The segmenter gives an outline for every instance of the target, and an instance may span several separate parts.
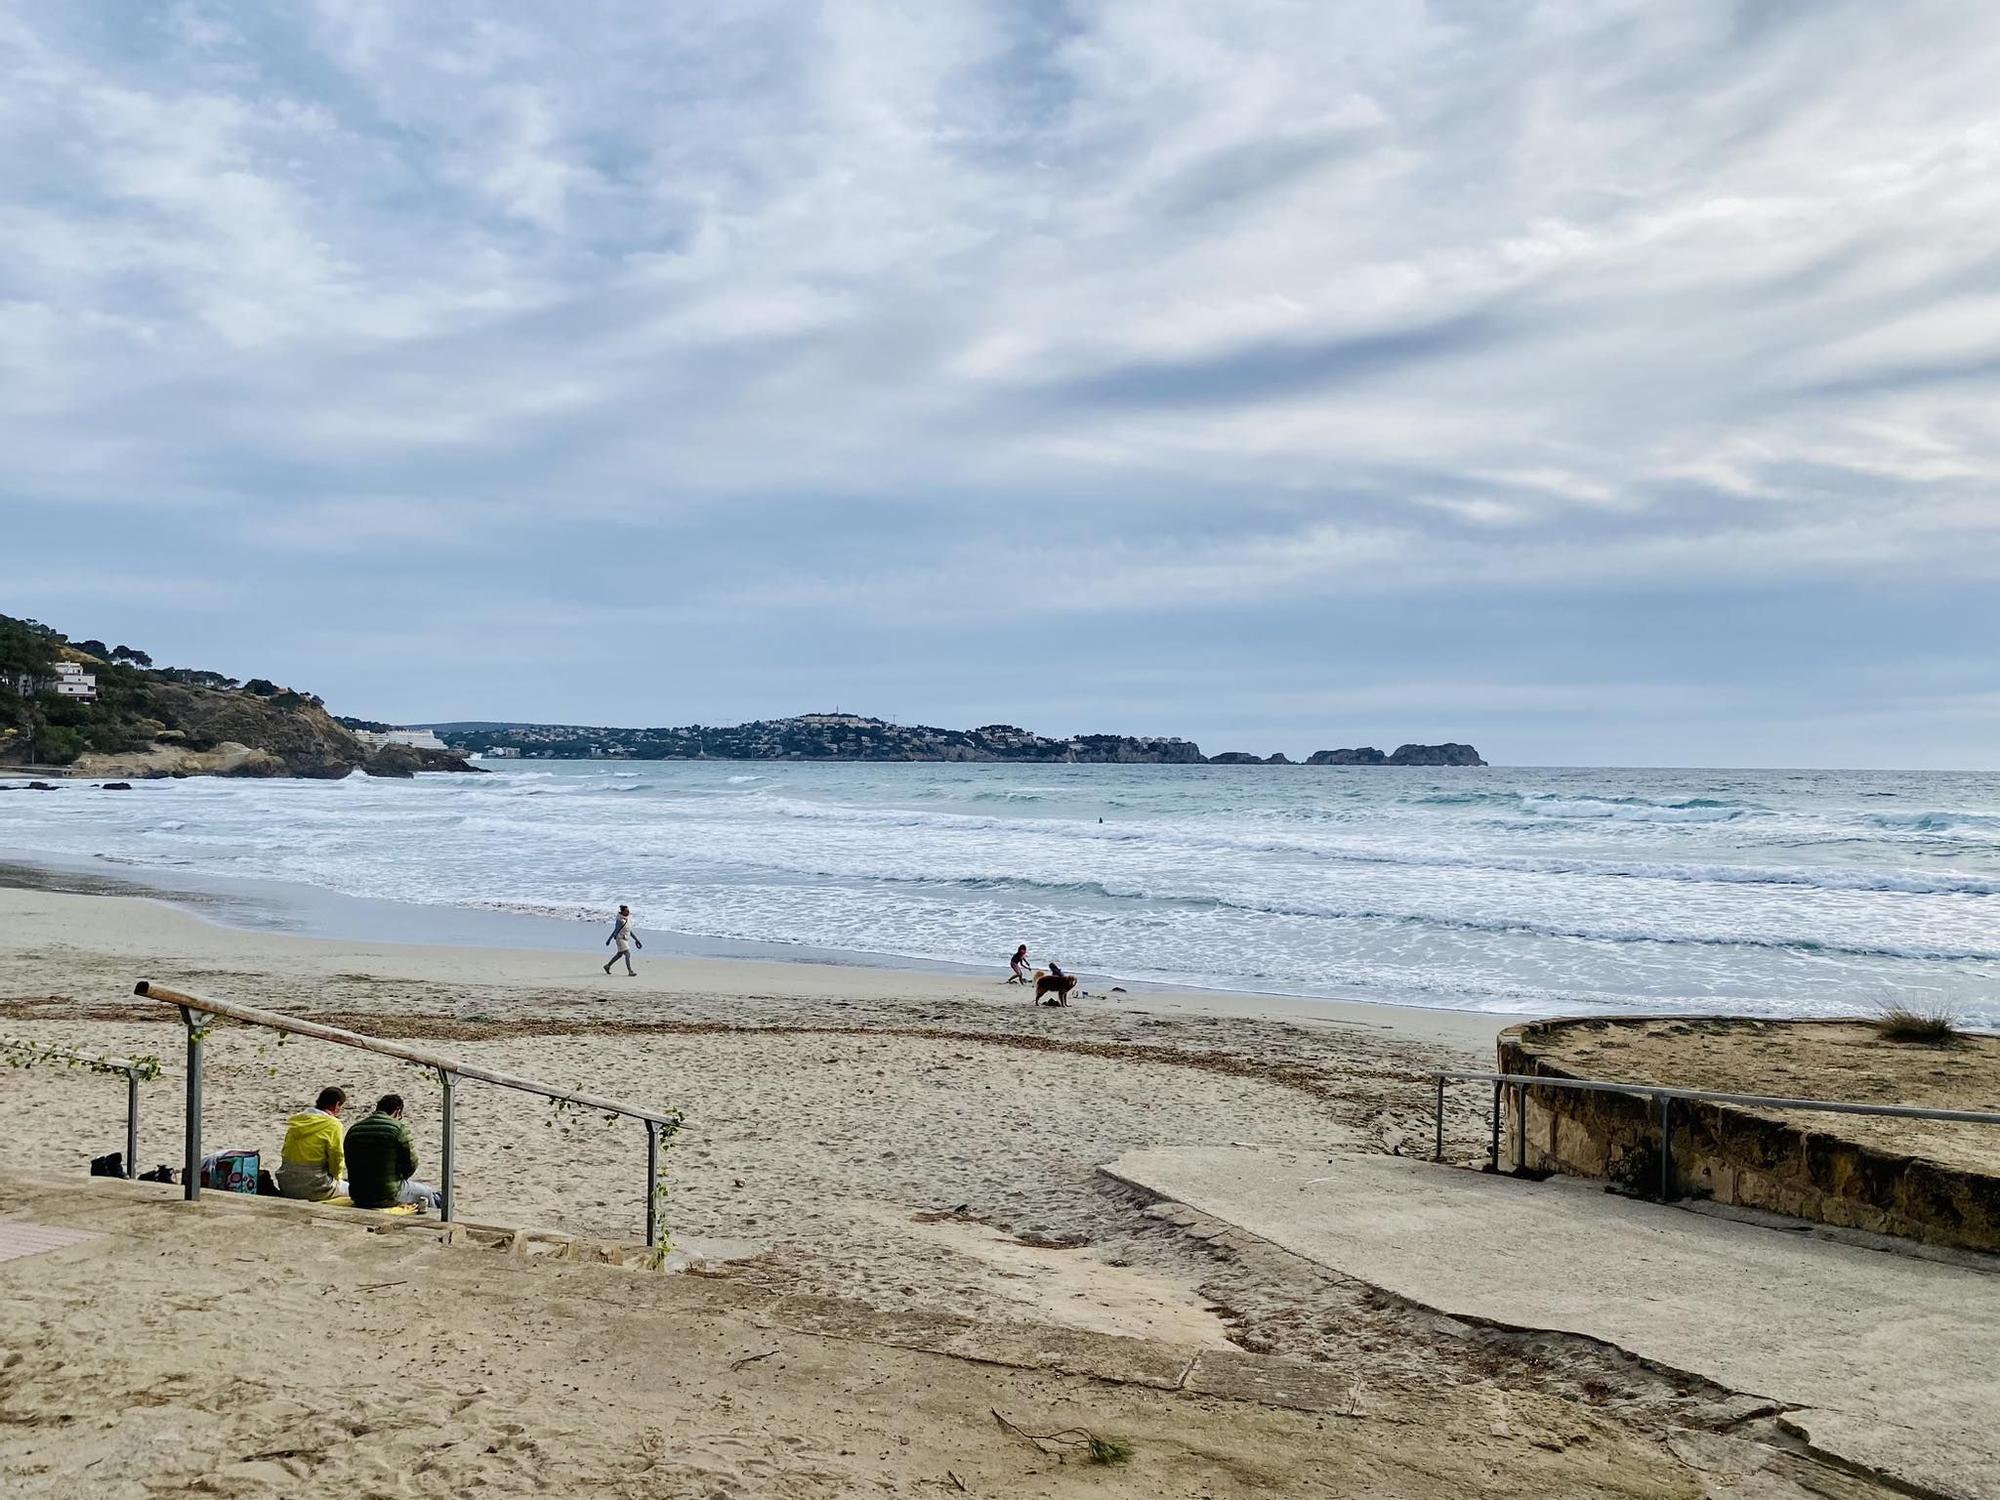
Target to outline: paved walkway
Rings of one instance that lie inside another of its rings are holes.
[[[1128,1154],[1105,1169],[1109,1175],[1212,1215],[1313,1261],[1444,1312],[1513,1326],[1580,1333],[1728,1387],[1802,1408],[1787,1416],[1820,1450],[1923,1489],[1955,1497],[2000,1497],[2000,1271],[1973,1269],[1606,1195],[1600,1186],[1559,1179],[1534,1183],[1383,1156],[1292,1157],[1248,1148],[1176,1148]]]

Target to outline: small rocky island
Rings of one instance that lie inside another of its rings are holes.
[[[1313,752],[1306,763],[1310,765],[1353,766],[1478,767],[1487,765],[1472,745],[1448,742],[1434,745],[1404,744],[1388,755],[1373,747],[1327,750]]]

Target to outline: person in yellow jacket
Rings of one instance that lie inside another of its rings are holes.
[[[320,1202],[346,1193],[343,1139],[339,1116],[346,1103],[345,1091],[333,1086],[321,1090],[314,1108],[295,1114],[288,1120],[277,1181],[281,1196]]]

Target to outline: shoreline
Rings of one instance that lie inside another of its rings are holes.
[[[645,995],[696,993],[721,996],[988,1002],[1004,1009],[1029,1009],[1022,990],[991,969],[897,956],[681,938],[664,932],[636,956],[639,978],[606,980],[594,968],[608,955],[598,926],[522,913],[355,898],[307,886],[186,874],[177,884],[138,877],[125,865],[105,869],[0,850],[0,924],[11,938],[34,928],[48,943],[62,943],[66,925],[90,926],[128,938],[102,957],[181,951],[204,966],[273,964],[299,976],[363,972],[376,979],[422,983],[445,979],[516,986],[623,982],[623,992]],[[1277,1021],[1488,1050],[1502,1027],[1544,1016],[1328,997],[1306,998],[1085,976],[1089,994],[1071,1009]],[[86,902],[118,915],[93,924]],[[132,975],[169,981],[167,973]]]

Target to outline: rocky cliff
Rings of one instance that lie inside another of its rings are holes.
[[[422,771],[468,771],[464,756],[395,745],[372,748],[339,724],[315,701],[284,706],[258,695],[169,684],[159,687],[148,704],[148,716],[131,727],[147,741],[142,747],[112,751],[84,751],[68,769],[72,775],[152,778],[194,775],[339,779],[359,769],[372,776],[406,778]]]
[[[356,737],[336,723],[323,708],[309,700],[292,707],[279,707],[276,700],[245,693],[163,684],[154,689],[150,709],[163,725],[154,742],[199,753],[229,742],[257,752],[233,774],[339,777],[368,762],[368,752]]]

